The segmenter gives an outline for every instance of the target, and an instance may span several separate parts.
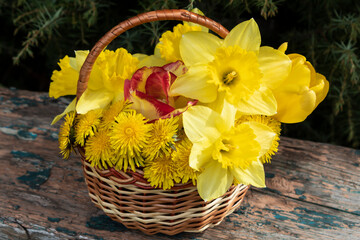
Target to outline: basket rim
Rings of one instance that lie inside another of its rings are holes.
[[[151,186],[149,182],[144,178],[144,173],[140,168],[136,168],[136,171],[129,170],[125,172],[121,170],[121,172],[113,167],[109,167],[108,169],[100,169],[96,166],[92,166],[90,162],[86,160],[84,148],[78,146],[78,150],[80,154],[81,160],[83,165],[87,167],[93,168],[99,176],[111,179],[116,182],[120,184],[131,184],[145,190],[164,190],[160,187],[155,187]],[[175,183],[174,186],[166,190],[173,190],[171,191],[182,190],[191,187],[196,187],[190,179],[187,183]]]

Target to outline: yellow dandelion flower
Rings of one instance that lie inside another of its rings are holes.
[[[276,134],[270,144],[271,144],[268,149],[266,153],[263,154],[260,158],[261,162],[263,163],[270,162],[273,155],[278,151],[278,147],[280,138],[279,138],[281,130],[281,123],[275,119],[271,117],[260,115],[245,115],[240,117],[240,118],[236,120],[236,125],[243,123],[250,123],[261,124],[264,128],[264,126],[269,129]]]
[[[115,120],[115,117],[119,115],[122,111],[126,111],[130,109],[129,108],[130,103],[122,100],[123,101],[118,101],[108,106],[106,110],[104,111],[100,125],[100,127],[106,130],[110,129]]]
[[[191,179],[193,184],[196,185],[196,180],[199,173],[199,172],[191,168],[189,162],[189,158],[191,151],[192,145],[193,145],[189,139],[185,138],[177,144],[175,145],[176,151],[173,151],[172,156],[173,161],[176,163],[179,175],[181,179],[182,183],[186,183]]]
[[[133,171],[135,171],[135,167],[143,165],[143,158],[141,154],[142,149],[146,146],[149,136],[150,124],[146,124],[147,121],[142,114],[138,114],[134,111],[127,112],[122,112],[115,118],[115,122],[111,129],[110,137],[110,141],[113,148],[114,148],[117,162],[115,168],[120,170],[124,170],[126,171],[129,165]]]
[[[164,155],[169,155],[174,144],[174,137],[177,132],[178,126],[178,118],[160,119],[154,122],[151,126],[150,135],[151,135],[146,146],[144,147],[143,152],[144,156],[149,160],[156,158],[161,153],[166,154]]]
[[[58,137],[60,152],[63,156],[64,159],[68,159],[70,155],[70,153],[74,150],[72,145],[73,141],[73,135],[74,133],[73,126],[75,118],[75,112],[70,112],[65,116],[64,121],[60,128],[59,133],[59,137]]]
[[[178,60],[182,60],[180,53],[179,47],[180,41],[181,38],[184,33],[194,31],[202,31],[202,30],[201,26],[197,25],[198,26],[191,26],[187,23],[183,23],[185,24],[179,24],[173,28],[173,32],[169,31],[164,32],[159,40],[159,44],[155,47],[160,50],[161,57],[170,62],[174,62]]]
[[[100,168],[100,169],[104,168],[106,169],[113,166],[112,161],[114,157],[114,152],[111,146],[110,141],[109,130],[105,130],[101,129],[92,136],[87,139],[85,146],[85,153],[86,159],[90,162],[93,167],[95,166]]]
[[[171,156],[162,155],[152,161],[146,163],[146,165],[144,169],[144,177],[147,179],[151,186],[158,188],[163,188],[164,190],[169,189],[174,186],[175,182],[179,182],[180,180],[177,168],[177,164],[175,162],[171,157]]]
[[[100,119],[102,114],[102,109],[95,109],[97,110],[92,110],[83,115],[78,115],[78,120],[76,126],[75,124],[75,129],[76,135],[75,133],[76,139],[76,143],[80,145],[80,146],[84,146],[86,138],[90,136],[93,136],[97,129],[100,123]]]

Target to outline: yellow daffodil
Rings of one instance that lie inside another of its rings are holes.
[[[270,145],[262,149],[263,152],[260,152],[260,162],[265,163],[270,162],[272,156],[278,151],[278,147],[280,138],[279,139],[281,128],[281,123],[272,117],[262,116],[264,115],[244,115],[239,117],[236,121],[236,125],[243,123],[248,124],[252,127],[255,132],[257,141],[262,141],[259,139],[268,139],[267,143]],[[262,128],[266,131],[261,131]],[[264,151],[267,149],[266,153]]]
[[[290,70],[290,61],[286,55],[282,52],[269,47],[260,47],[261,38],[259,30],[255,21],[253,19],[241,23],[231,30],[224,40],[221,39],[212,34],[204,32],[189,32],[182,35],[179,47],[182,60],[189,69],[187,73],[179,77],[172,85],[169,93],[174,96],[181,95],[190,98],[197,99],[201,102],[206,103],[214,103],[220,106],[225,99],[234,106],[241,112],[245,114],[251,114],[272,115],[276,113],[277,106],[275,98],[271,90],[272,87],[280,85],[287,75]]]
[[[155,55],[164,59],[168,62],[174,62],[178,60],[182,60],[179,47],[180,42],[182,35],[188,32],[201,31],[208,32],[208,29],[198,24],[193,23],[189,22],[183,22],[183,24],[179,24],[174,27],[172,31],[167,31],[162,34],[160,38],[158,43],[155,48]],[[204,15],[199,9],[195,8],[191,11],[203,16]]]
[[[103,108],[107,106],[110,102],[120,100],[124,98],[123,94],[124,85],[124,81],[130,78],[137,68],[139,61],[138,59],[134,57],[123,48],[120,48],[115,51],[106,50],[100,53],[93,67],[88,84],[88,87],[79,100],[76,105],[76,111],[81,114],[84,114],[92,109]],[[56,98],[67,95],[75,95],[79,76],[79,72],[83,63],[84,62],[89,51],[75,51],[75,58],[70,58],[67,56],[59,62],[60,71],[54,71],[51,78],[52,80],[49,91],[49,96]]]
[[[265,187],[265,180],[263,165],[259,159],[262,153],[266,153],[271,146],[272,141],[276,134],[272,130],[261,125],[242,123],[235,125],[236,108],[225,101],[221,114],[205,106],[193,106],[183,113],[183,122],[185,133],[193,144],[190,155],[190,165],[193,169],[202,171],[198,177],[197,188],[200,195],[206,202],[222,195],[227,191],[232,184],[234,179],[243,184],[250,184],[259,187]]]
[[[297,54],[290,54],[288,55],[291,60],[291,71],[290,73],[283,83],[273,90],[276,99],[278,104],[278,109],[277,113],[274,117],[281,122],[286,123],[297,123],[305,120],[308,115],[312,113],[319,103],[323,101],[329,90],[329,83],[324,76],[316,72],[310,61],[309,63],[304,56]],[[283,51],[286,51],[286,44],[284,44],[279,48]]]

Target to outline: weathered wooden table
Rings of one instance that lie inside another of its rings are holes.
[[[128,240],[157,239],[360,239],[360,150],[325,144],[298,140],[282,137],[278,154],[274,157],[271,164],[266,165],[266,181],[268,188],[264,189],[251,188],[240,208],[224,220],[220,225],[197,234],[185,233],[170,237],[163,235],[148,236],[139,231],[126,229],[122,224],[113,221],[91,203],[83,177],[80,159],[74,156],[64,161],[58,154],[57,138],[59,125],[50,126],[51,119],[63,110],[67,104],[66,100],[55,101],[48,98],[46,93],[42,93],[0,88],[0,239],[124,239]]]

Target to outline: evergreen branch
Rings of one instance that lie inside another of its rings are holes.
[[[45,34],[46,32],[49,39],[51,35],[51,29],[56,27],[63,11],[63,9],[61,8],[57,10],[53,16],[49,13],[47,9],[46,8],[44,9],[46,14],[41,13],[39,19],[40,21],[34,24],[34,25],[38,28],[28,33],[27,38],[23,43],[23,47],[13,59],[14,64],[18,64],[21,58],[25,57],[27,53],[29,56],[33,56],[33,52],[32,52],[31,48],[38,45],[39,41],[46,39]]]

